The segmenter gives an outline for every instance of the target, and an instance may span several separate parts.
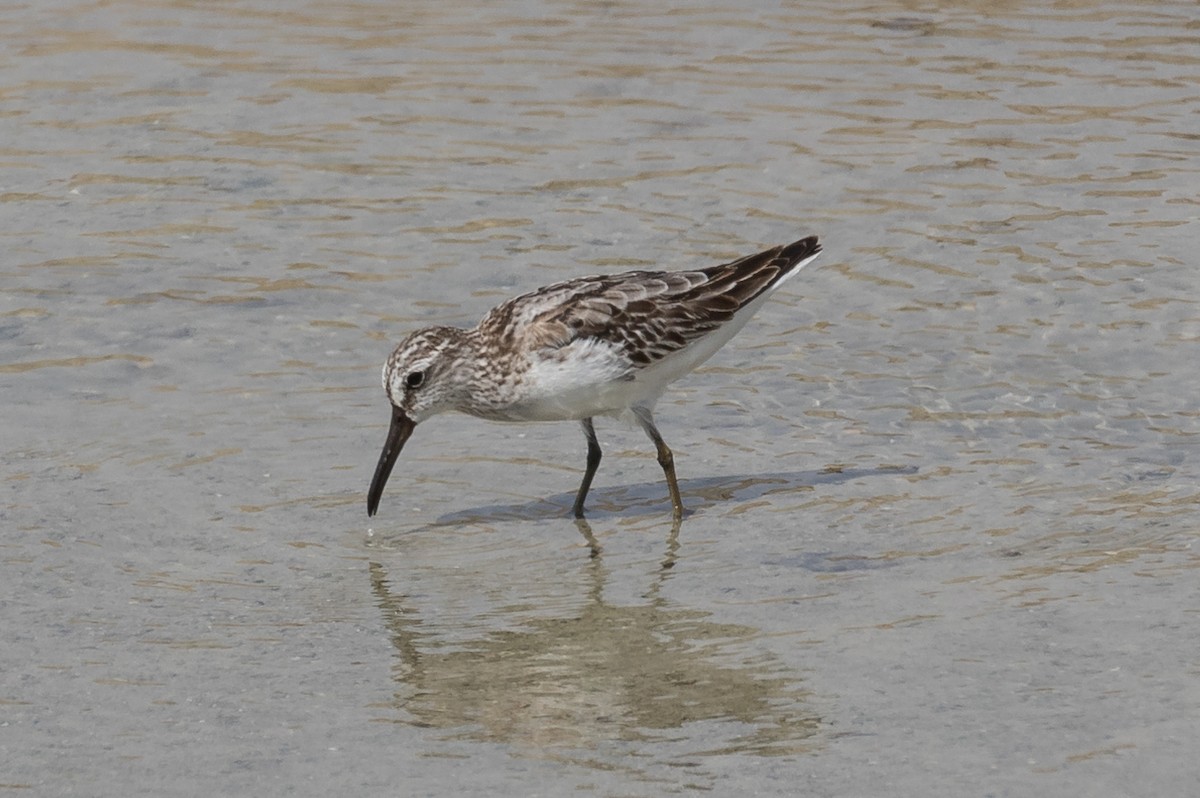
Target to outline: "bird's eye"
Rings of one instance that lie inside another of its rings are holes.
[[[419,388],[424,383],[425,375],[423,371],[415,371],[408,374],[405,379],[406,387],[411,390]]]

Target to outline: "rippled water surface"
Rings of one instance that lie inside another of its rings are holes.
[[[1196,650],[1200,434],[1196,368],[1200,338],[1200,15],[1194,2],[694,3],[672,10],[640,3],[328,3],[0,0],[0,422],[0,605],[0,791],[23,795],[376,794],[1059,795],[1182,794],[1196,782],[1200,703]],[[605,453],[584,527],[567,518],[585,452],[576,424],[502,425],[445,415],[418,428],[369,524],[363,500],[389,417],[377,375],[392,345],[418,324],[470,324],[502,298],[581,273],[706,265],[817,233],[826,251],[709,364],[668,392],[657,409],[691,515],[675,529],[652,448],[639,430],[598,422]]]

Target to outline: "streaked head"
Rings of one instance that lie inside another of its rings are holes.
[[[384,488],[400,452],[417,424],[436,414],[454,409],[457,405],[462,384],[453,371],[462,359],[458,356],[466,331],[451,327],[430,327],[411,334],[393,351],[383,370],[383,386],[392,406],[391,425],[368,494],[368,516],[375,514]]]

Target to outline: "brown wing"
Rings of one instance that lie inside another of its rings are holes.
[[[684,347],[733,318],[737,311],[764,293],[802,261],[821,251],[815,236],[785,246],[777,247],[722,265],[695,271],[669,272],[634,271],[615,275],[586,277],[554,284],[506,302],[491,311],[479,325],[510,336],[518,336],[536,347],[561,348],[580,338],[595,338],[619,346],[634,367],[642,367]]]

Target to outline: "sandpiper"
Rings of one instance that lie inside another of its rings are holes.
[[[652,409],[668,385],[698,367],[730,340],[777,288],[821,252],[817,237],[812,236],[722,265],[691,271],[641,271],[585,277],[550,285],[502,303],[487,314],[473,330],[437,325],[411,333],[390,355],[383,370],[383,385],[392,406],[391,425],[367,495],[368,516],[373,516],[398,455],[417,424],[438,413],[456,411],[495,421],[580,420],[587,443],[586,469],[572,508],[576,518],[583,518],[584,503],[602,455],[593,424],[594,416],[632,417],[653,441],[668,487],[676,521],[684,514],[671,452],[655,425]]]

